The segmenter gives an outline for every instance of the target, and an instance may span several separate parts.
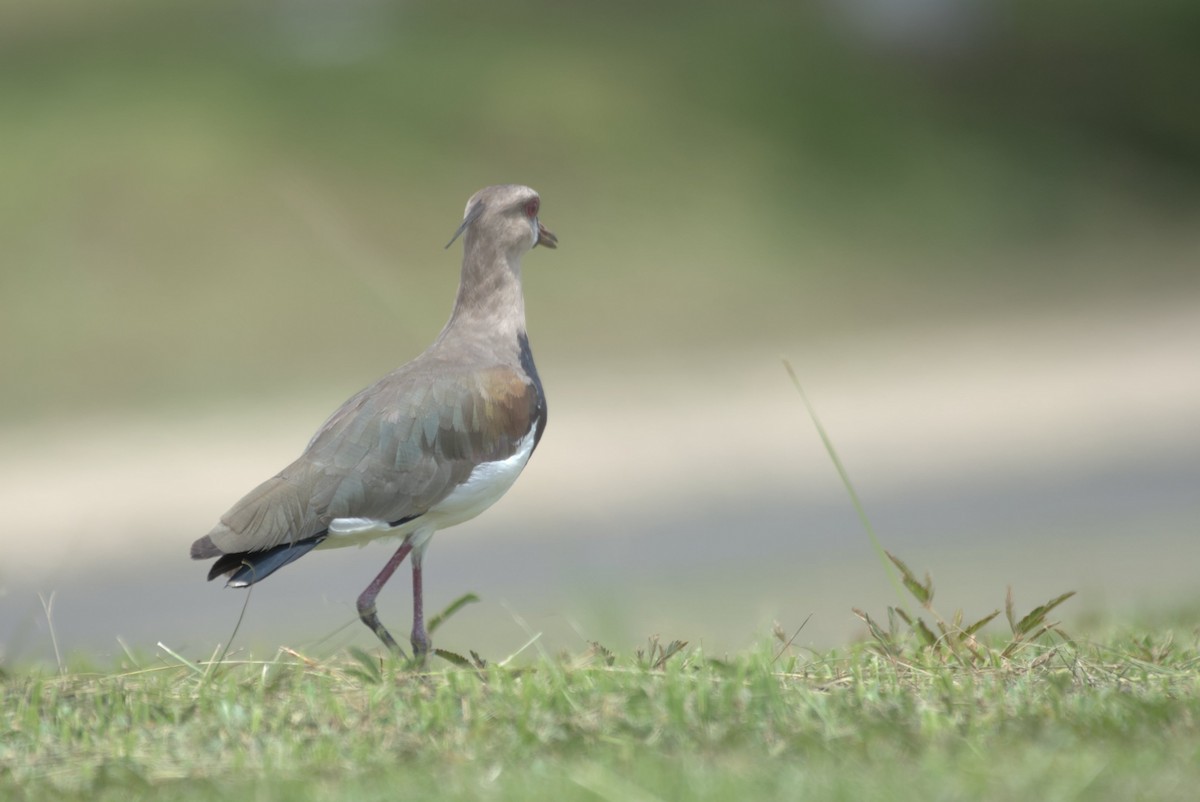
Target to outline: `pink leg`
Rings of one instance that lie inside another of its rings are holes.
[[[413,618],[413,624],[411,639],[415,661],[422,666],[430,649],[430,641],[426,632],[423,611],[422,553],[418,551],[412,557]]]
[[[390,651],[404,658],[404,652],[380,621],[376,611],[376,598],[380,591],[412,549],[411,543],[406,539],[389,560],[381,571],[357,599],[357,607],[360,618],[379,638]],[[414,558],[414,589],[417,599],[421,595],[415,582],[419,574],[416,558]]]

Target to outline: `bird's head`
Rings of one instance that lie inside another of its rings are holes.
[[[476,192],[467,202],[462,223],[446,247],[450,247],[461,235],[466,234],[466,248],[483,238],[493,241],[498,250],[519,255],[539,245],[554,249],[558,243],[555,236],[539,222],[540,198],[535,190],[522,185],[508,184],[487,187]]]

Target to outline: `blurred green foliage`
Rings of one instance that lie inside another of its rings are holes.
[[[719,3],[384,2],[377,0],[170,3],[10,0],[0,12],[0,239],[5,243],[0,268],[0,419],[308,388],[318,369],[336,386],[331,401],[421,348],[450,309],[457,257],[441,252],[467,195],[486,183],[519,180],[543,192],[545,221],[563,240],[558,254],[536,254],[537,278],[527,284],[538,355],[617,357],[636,351],[693,352],[752,341],[768,346],[833,331],[1075,298],[1082,292],[1190,288],[1200,184],[1199,5],[1180,1],[952,3],[934,0]]]

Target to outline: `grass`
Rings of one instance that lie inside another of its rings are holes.
[[[578,338],[562,348],[615,354],[651,332],[691,348],[748,329],[764,342],[795,333],[798,319],[860,322],[894,312],[901,287],[919,316],[969,304],[1037,277],[1019,298],[1072,297],[1100,275],[1126,276],[1133,260],[1162,278],[1190,263],[1189,217],[1161,256],[1140,241],[1105,260],[1108,238],[1073,256],[1025,256],[1044,236],[1124,219],[1123,187],[1136,163],[1054,123],[979,106],[898,93],[890,75],[772,64],[775,54],[813,52],[793,41],[800,26],[766,25],[737,11],[692,21],[674,41],[659,37],[677,25],[638,24],[611,30],[552,15],[537,22],[541,69],[476,45],[496,38],[494,25],[416,17],[411,35],[355,66],[322,67],[273,56],[254,24],[232,38],[219,10],[198,25],[164,25],[134,5],[90,36],[76,14],[34,18],[6,51],[12,200],[6,208],[5,341],[26,344],[0,355],[20,383],[0,403],[12,420],[96,403],[175,402],[231,385],[275,387],[311,364],[343,364],[339,341],[313,325],[298,346],[294,323],[332,307],[381,314],[364,274],[431,261],[447,221],[482,175],[525,176],[555,200],[555,225],[574,255],[554,293],[592,303],[541,304],[543,330]],[[363,653],[315,657],[285,650],[268,659],[129,656],[117,667],[0,668],[0,799],[765,799],[1188,799],[1200,781],[1200,651],[1195,630],[1181,624],[1073,640],[1052,619],[1065,594],[1023,613],[1005,603],[1006,636],[935,610],[933,584],[882,552],[916,604],[860,613],[869,639],[837,651],[806,653],[785,630],[748,652],[724,656],[654,639],[638,653],[594,645],[578,654],[481,665],[480,659],[421,675]],[[434,297],[424,271],[398,272],[396,296]],[[357,370],[393,359],[390,338],[367,337]],[[416,343],[441,324],[445,309],[431,307],[406,333]],[[850,230],[887,245],[825,255]],[[1018,122],[985,136],[972,133],[979,116]],[[587,325],[619,305],[634,326]],[[1160,172],[1148,169],[1144,193],[1156,195]],[[182,48],[156,32],[186,29]],[[970,266],[978,291],[958,287]],[[517,14],[505,30],[530,28]]]
[[[153,659],[129,653],[116,668],[0,669],[0,800],[109,800],[148,799],[363,800],[409,798],[523,800],[799,799],[1144,800],[1191,799],[1200,780],[1200,630],[1191,616],[1171,625],[1108,633],[1090,640],[1072,638],[1054,618],[1070,591],[1020,613],[1010,591],[1002,608],[973,621],[936,610],[934,582],[882,548],[828,436],[805,398],[806,407],[870,536],[910,604],[890,606],[883,617],[855,609],[865,626],[865,640],[841,649],[818,653],[796,646],[799,634],[776,626],[772,636],[744,654],[718,655],[657,638],[625,655],[594,641],[579,653],[500,661],[440,652],[439,670],[424,671],[353,648],[345,655],[318,658],[285,648],[266,661],[215,652],[210,660],[191,658],[166,647]],[[430,621],[431,630],[474,598],[469,593]],[[1003,620],[1007,634],[984,632]],[[43,601],[51,621],[52,597]]]
[[[0,679],[0,799],[398,799],[795,799],[1186,799],[1200,778],[1200,632],[1112,633],[1091,643],[1072,639],[1047,617],[1061,598],[1020,616],[1008,605],[1010,634],[985,636],[958,616],[932,618],[932,581],[920,582],[896,559],[921,615],[889,609],[890,629],[870,619],[868,640],[823,654],[805,651],[781,627],[757,648],[737,655],[710,655],[681,643],[651,639],[646,647],[621,656],[597,643],[578,654],[422,672],[361,652],[318,660],[285,648],[271,659],[194,660],[170,653],[150,659],[129,655],[121,666],[100,671],[77,666],[63,673],[12,670]]]

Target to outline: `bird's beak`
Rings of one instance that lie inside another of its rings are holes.
[[[534,245],[535,248],[539,244],[551,249],[555,249],[557,245],[557,237],[542,225],[539,220],[537,227],[538,238]]]

